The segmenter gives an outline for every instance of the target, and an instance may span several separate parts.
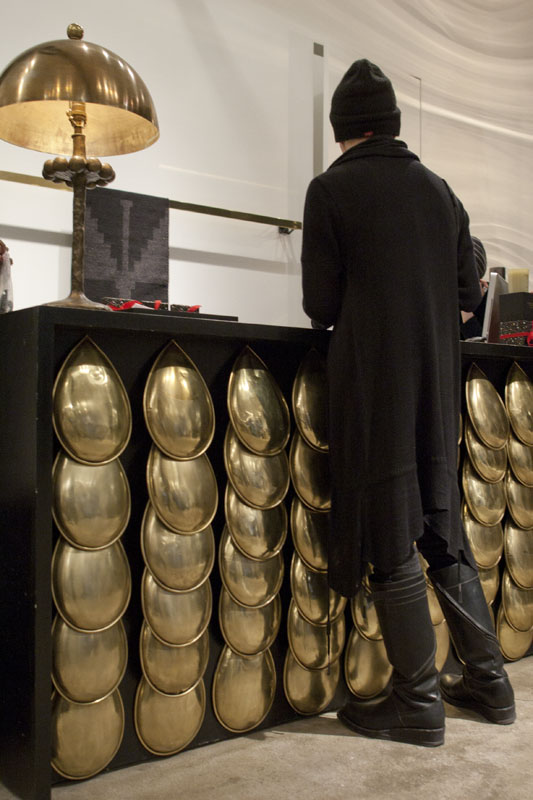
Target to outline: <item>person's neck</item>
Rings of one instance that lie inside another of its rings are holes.
[[[349,149],[350,149],[373,137],[369,136],[359,138],[343,141],[339,143],[342,153],[345,153]]]

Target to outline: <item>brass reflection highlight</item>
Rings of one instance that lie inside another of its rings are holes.
[[[105,354],[89,337],[85,337],[71,352],[64,362],[55,380],[53,391],[53,426],[61,445],[72,458],[85,464],[107,463],[118,457],[126,447],[130,437],[132,424],[129,400],[121,378]]]
[[[356,628],[352,628],[345,653],[345,677],[349,690],[358,697],[368,699],[375,697],[384,690],[388,683],[392,674],[392,667],[387,656],[383,640],[370,640],[360,635]]]
[[[523,529],[515,525],[508,519],[505,525],[504,540],[504,545],[506,564],[510,574],[516,584],[522,588],[527,589],[533,588],[533,529]]]
[[[195,365],[175,341],[171,341],[164,349],[154,363],[147,380],[143,398],[143,408],[146,425],[154,442],[168,457],[181,460],[195,458],[206,451],[212,440],[215,428],[215,415],[212,399],[206,383]]]
[[[522,443],[513,435],[511,435],[507,445],[508,457],[509,463],[514,474],[518,481],[528,487],[533,487],[533,447]]]
[[[267,605],[279,591],[283,582],[284,570],[284,564],[281,553],[262,561],[249,558],[241,553],[235,546],[231,537],[227,526],[225,526],[219,546],[219,569],[224,586],[235,601],[245,606],[256,608]]]
[[[328,606],[329,608],[329,621],[333,622],[343,613],[347,600],[328,586],[327,573],[317,572],[309,569],[300,558],[297,553],[293,553],[290,576],[291,591],[299,611],[306,620],[316,625],[326,625],[328,621]]]
[[[444,620],[444,616],[434,588],[430,582],[426,580],[427,596],[431,620],[434,627],[440,626]]]
[[[507,503],[510,514],[515,524],[525,529],[533,528],[533,487],[527,487],[515,480],[511,470],[508,470],[505,482],[505,487],[507,498]]]
[[[364,580],[357,593],[350,602],[351,613],[353,622],[357,630],[364,638],[372,640],[378,640],[383,638],[373,596],[368,584],[368,580]]]
[[[498,640],[504,657],[510,661],[516,661],[523,657],[528,651],[533,641],[533,629],[526,632],[520,632],[513,629],[510,625],[505,616],[503,603],[498,611],[496,627]]]
[[[215,515],[218,503],[218,488],[213,468],[206,453],[194,459],[181,461],[169,458],[152,444],[147,465],[147,483],[149,496],[157,515],[166,526],[178,533],[197,533],[205,529],[212,521]]]
[[[469,542],[477,565],[482,568],[489,569],[496,566],[499,562],[501,558],[503,550],[503,532],[502,525],[499,521],[496,525],[490,526],[484,525],[479,522],[470,514],[467,504],[463,501],[462,510],[462,518],[465,532]]]
[[[494,567],[489,569],[485,569],[481,567],[478,567],[479,578],[486,601],[490,607],[493,603],[498,591],[500,583],[500,578],[498,564]]]
[[[474,362],[470,368],[467,376],[465,390],[468,412],[475,431],[480,440],[490,448],[501,449],[505,446],[509,433],[509,421],[504,403],[495,388],[481,369]]]
[[[326,366],[324,357],[313,347],[307,354],[302,361],[295,378],[292,391],[292,408],[298,431],[309,446],[320,451],[328,451],[327,422],[327,410],[328,406]]]
[[[123,702],[119,691],[115,690],[112,694],[93,703],[75,704],[54,691],[52,699],[52,720],[51,733],[52,755],[51,764],[55,771],[62,776],[69,779],[78,780],[89,778],[101,771],[112,761],[120,746],[123,737],[125,721]]]
[[[61,617],[72,627],[80,631],[99,631],[111,627],[122,617],[128,605],[131,593],[131,576],[128,561],[123,547],[120,541],[100,550],[82,550],[72,546],[60,536],[55,548],[52,559],[52,591],[54,602]]]
[[[135,700],[134,713],[135,728],[141,744],[154,755],[165,756],[175,754],[182,750],[194,739],[201,727],[205,715],[206,697],[204,682],[200,681],[189,691],[175,695],[164,694],[155,690],[143,677],[138,686]]]
[[[507,466],[507,452],[505,448],[496,450],[486,445],[478,438],[470,421],[467,418],[465,428],[465,440],[467,451],[470,457],[471,463],[482,479],[490,483],[496,483],[500,481],[504,478]]]
[[[157,516],[152,504],[148,501],[143,518],[141,530],[141,548],[145,563],[155,580],[165,588],[178,592],[185,592],[199,587],[210,575],[215,560],[215,542],[211,525],[199,532],[187,535],[176,533],[165,526]]]
[[[304,504],[315,510],[322,511],[328,511],[331,507],[331,491],[328,453],[319,452],[308,445],[297,431],[292,439],[289,458],[290,462],[290,472],[295,491]]]
[[[506,497],[504,481],[497,483],[489,483],[483,480],[472,467],[470,460],[467,456],[463,462],[462,477],[462,485],[465,499],[471,514],[481,525],[492,526],[497,525],[503,518],[506,507]]]
[[[276,686],[276,671],[273,659],[269,650],[254,656],[244,657],[233,652],[229,647],[225,646],[220,656],[213,679],[212,694],[213,708],[216,716],[221,725],[232,732],[243,733],[251,730],[260,725],[270,710],[274,701]]]
[[[90,703],[108,696],[117,688],[123,677],[127,665],[128,651],[126,634],[122,621],[102,631],[96,632],[79,632],[67,625],[60,617],[56,616],[52,628],[52,677],[54,685],[58,692],[67,699],[79,703]]]
[[[311,509],[302,502],[298,497],[294,497],[291,506],[291,530],[293,543],[296,551],[305,564],[313,570],[326,572],[328,565],[327,543],[329,528],[329,513]]]
[[[141,597],[144,616],[154,635],[165,644],[176,645],[184,645],[193,643],[204,633],[210,621],[212,608],[212,594],[210,582],[206,581],[199,588],[186,592],[174,592],[161,587],[155,580],[149,571],[145,569],[141,585]]]
[[[154,635],[145,620],[142,627],[140,639],[140,655],[142,670],[145,678],[152,688],[159,692],[171,695],[181,694],[195,687],[203,677],[206,669],[209,657],[209,634],[207,630],[195,641],[190,644],[182,645],[169,645],[162,642]]]
[[[227,645],[236,653],[243,656],[257,655],[270,648],[276,638],[279,631],[281,619],[281,601],[278,593],[267,603],[260,607],[247,607],[236,602],[225,588],[222,588],[219,599],[219,622],[222,634]]]
[[[229,416],[237,437],[246,448],[258,455],[277,455],[286,447],[290,433],[289,409],[277,383],[264,363],[250,347],[246,346],[234,364],[229,380],[227,397]]]
[[[84,549],[98,549],[110,545],[122,535],[129,521],[131,504],[129,484],[119,458],[105,464],[87,465],[72,459],[63,452],[59,452],[53,465],[53,501],[52,510],[54,521],[65,538],[74,546]]]
[[[502,601],[506,618],[510,626],[517,631],[522,632],[527,632],[533,629],[533,589],[524,589],[518,586],[512,579],[507,569],[503,571],[502,584]]]
[[[252,559],[263,560],[273,557],[280,552],[286,539],[288,527],[287,511],[283,502],[270,509],[258,509],[248,505],[241,500],[229,482],[226,487],[225,498],[225,517],[233,542],[242,553]]]
[[[450,643],[450,637],[448,627],[446,622],[444,619],[438,624],[434,625],[434,631],[436,642],[436,648],[435,663],[436,669],[440,672],[443,668],[449,653]]]
[[[291,707],[300,715],[314,715],[323,712],[333,699],[340,679],[340,658],[328,668],[310,670],[303,667],[298,663],[289,648],[286,657],[284,667],[284,690],[286,698]]]
[[[230,481],[238,496],[247,504],[255,508],[264,509],[272,508],[282,502],[288,490],[290,480],[288,459],[285,450],[276,455],[256,455],[242,445],[231,425],[229,425],[226,433],[224,445],[224,461],[227,474]]]
[[[301,666],[307,669],[316,670],[323,669],[340,658],[345,642],[345,620],[342,614],[332,623],[330,633],[328,651],[328,635],[327,626],[315,625],[309,622],[301,615],[295,602],[291,600],[288,614],[287,625],[288,640],[292,654]]]
[[[505,389],[505,401],[512,429],[517,438],[526,445],[533,446],[533,384],[524,371],[515,361],[508,372]]]

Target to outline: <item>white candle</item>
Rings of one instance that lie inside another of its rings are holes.
[[[506,273],[506,277],[508,284],[508,289],[509,293],[522,292],[529,292],[529,270],[526,268],[514,268],[512,269],[507,269]]]

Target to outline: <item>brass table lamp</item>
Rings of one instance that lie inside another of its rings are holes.
[[[0,76],[0,138],[16,145],[43,152],[65,154],[44,162],[43,177],[54,182],[64,182],[73,189],[73,220],[71,292],[68,297],[51,305],[91,308],[108,308],[88,299],[84,293],[84,250],[86,190],[105,185],[114,179],[115,173],[110,165],[99,160],[98,155],[117,155],[138,151],[154,143],[160,134],[153,102],[145,84],[134,70],[116,54],[98,45],[83,41],[83,28],[72,23],[67,30],[68,39],[48,42],[35,46],[15,58]]]

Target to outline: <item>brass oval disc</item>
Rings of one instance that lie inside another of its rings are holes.
[[[511,520],[507,520],[505,525],[504,544],[506,564],[511,576],[517,585],[525,589],[529,589],[533,588],[533,529],[523,529],[515,525]]]
[[[255,508],[262,509],[269,509],[281,503],[288,491],[290,480],[288,459],[285,450],[276,455],[258,455],[251,452],[241,443],[230,424],[226,433],[224,444],[224,461],[227,474],[234,489],[243,502]]]
[[[508,470],[505,482],[505,487],[509,512],[514,522],[520,527],[527,529],[533,528],[533,488],[525,486],[517,481],[510,470]]]
[[[327,580],[327,573],[313,571],[309,569],[295,551],[291,563],[290,582],[292,594],[300,612],[307,621],[317,625],[326,625],[328,621],[328,604],[329,606],[329,620],[332,624],[343,612],[347,602],[346,598],[329,588]]]
[[[141,584],[141,599],[144,616],[154,635],[165,644],[176,645],[185,645],[193,643],[202,636],[210,621],[212,608],[212,592],[209,580],[205,581],[196,589],[186,592],[173,592],[163,588],[155,580],[147,568],[145,569]]]
[[[506,498],[504,480],[497,483],[489,483],[481,479],[472,467],[469,457],[464,458],[462,473],[462,485],[465,498],[470,512],[477,521],[486,526],[493,526],[501,522],[505,512],[506,504]]]
[[[320,451],[328,451],[327,422],[327,412],[328,404],[326,367],[324,357],[313,347],[303,359],[299,367],[293,384],[292,395],[292,407],[295,420],[298,430],[307,444]]]
[[[219,568],[222,581],[226,589],[236,602],[248,607],[258,608],[267,605],[279,591],[283,582],[284,572],[284,562],[281,553],[263,561],[252,559],[244,555],[235,547],[227,526],[225,525],[219,547]]]
[[[387,656],[383,640],[372,640],[362,637],[354,627],[349,636],[345,654],[345,678],[349,689],[355,696],[366,699],[373,698],[385,689],[392,674],[392,667]]]
[[[291,477],[295,491],[304,504],[315,510],[322,511],[328,511],[331,507],[331,486],[329,464],[329,454],[325,452],[319,452],[308,445],[298,432],[294,433],[291,444],[289,460]]]
[[[223,637],[227,645],[235,652],[240,655],[247,656],[258,655],[271,647],[276,638],[279,631],[281,620],[281,602],[279,594],[275,595],[267,604],[257,608],[245,606],[236,602],[223,586],[219,598],[219,623]]]
[[[512,470],[517,480],[524,485],[529,487],[533,487],[533,446],[526,445],[521,442],[513,435],[511,435],[507,445],[508,459]]]
[[[450,639],[448,627],[445,618],[441,622],[434,626],[434,631],[436,642],[436,648],[435,663],[436,669],[440,672],[443,668],[448,656],[450,645]]]
[[[476,364],[472,363],[467,376],[465,388],[467,407],[471,422],[477,435],[485,445],[494,449],[502,449],[506,444],[509,433],[509,421],[506,408],[500,396],[485,374]]]
[[[231,372],[228,385],[227,402],[230,419],[237,436],[245,448],[258,455],[277,455],[286,447],[290,433],[290,422],[288,406],[285,399],[272,375],[264,363],[250,347],[246,346],[236,361]]]
[[[200,680],[193,688],[186,692],[175,695],[169,695],[157,691],[142,677],[139,683],[135,699],[134,714],[134,722],[137,735],[144,748],[154,755],[165,756],[172,755],[181,751],[194,739],[201,727],[205,716],[206,696],[204,681]]]
[[[464,529],[477,565],[482,568],[489,569],[496,566],[500,561],[503,550],[503,530],[500,522],[492,526],[483,525],[474,518],[469,511],[467,504],[463,501],[462,510],[462,518]]]
[[[300,715],[314,715],[322,713],[332,701],[338,686],[340,675],[340,658],[328,668],[312,670],[302,667],[294,657],[289,648],[285,659],[283,676],[284,682],[284,690],[286,698],[291,707]]]
[[[291,530],[294,547],[305,564],[315,571],[327,571],[328,564],[327,543],[329,532],[329,513],[325,512],[312,510],[301,501],[296,495],[291,503]]]
[[[93,703],[74,703],[66,699],[56,692],[52,695],[51,728],[52,767],[60,776],[73,780],[81,780],[92,777],[103,770],[112,760],[116,754],[122,741],[125,724],[124,708],[120,693],[117,688],[113,693],[104,698]]]
[[[518,632],[511,627],[505,616],[503,604],[499,608],[497,618],[496,630],[503,656],[510,661],[516,661],[523,657],[528,651],[533,641],[533,629],[526,632]]]
[[[213,567],[215,556],[215,544],[213,531],[210,525],[201,532],[186,535],[175,532],[163,525],[149,500],[143,518],[141,530],[141,548],[145,563],[157,582],[171,591],[184,592],[197,588],[208,579]]]
[[[327,626],[311,624],[301,615],[295,602],[291,599],[287,621],[287,631],[289,644],[292,654],[302,667],[313,670],[325,668],[340,658],[345,642],[345,620],[342,614],[331,624],[329,640],[329,653],[328,649],[328,635]]]
[[[353,622],[359,633],[365,638],[372,640],[378,640],[383,638],[374,602],[374,598],[368,584],[368,581],[364,580],[356,595],[351,600],[351,613]]]
[[[169,458],[153,445],[150,452],[147,465],[147,483],[149,496],[157,515],[165,525],[175,532],[187,534],[197,533],[206,529],[214,518],[218,503],[218,489],[215,475],[208,456],[204,454],[194,459],[180,461]]]
[[[507,569],[504,569],[502,580],[502,601],[507,621],[512,628],[520,632],[526,632],[533,629],[533,589],[524,589],[518,586],[512,579]]]
[[[273,557],[281,551],[286,539],[288,528],[287,512],[283,501],[271,509],[257,509],[243,502],[237,494],[229,482],[225,492],[225,518],[233,541],[237,548],[247,557],[258,560],[263,560]]]
[[[131,594],[131,574],[125,551],[120,540],[100,550],[83,550],[73,547],[60,536],[55,547],[52,559],[52,595],[59,614],[70,626],[79,631],[101,631],[114,625],[123,615],[128,605]]]
[[[430,582],[426,580],[427,596],[431,620],[434,627],[439,627],[444,619],[444,615],[434,588]]]
[[[203,678],[209,658],[209,633],[207,629],[196,641],[190,644],[175,646],[162,643],[153,633],[145,620],[141,629],[140,642],[140,657],[143,674],[147,681],[156,691],[169,695],[181,694],[190,690]]]
[[[63,452],[59,452],[54,463],[52,476],[53,488],[53,500],[52,511],[54,520],[61,533],[73,546],[83,549],[97,549],[106,547],[121,537],[128,523],[130,516],[131,501],[129,484],[119,458],[105,464],[87,465],[72,459]]]
[[[67,625],[61,617],[56,616],[52,626],[52,680],[57,691],[68,700],[79,703],[90,703],[106,697],[116,689],[124,676],[128,658],[128,646],[125,630],[122,621],[102,631],[96,632],[79,632]]]
[[[489,447],[480,440],[476,434],[472,424],[467,417],[465,428],[465,440],[466,446],[472,465],[482,479],[490,483],[496,483],[500,481],[504,478],[507,466],[507,452],[506,447],[498,450]]]
[[[505,402],[512,429],[518,439],[526,445],[533,446],[533,384],[519,364],[514,362],[508,372],[505,389]]]
[[[498,564],[496,566],[490,569],[486,569],[479,567],[478,568],[479,577],[481,585],[487,604],[491,606],[497,594],[500,584],[500,574]]]
[[[109,359],[87,335],[67,356],[55,380],[53,391],[53,426],[61,445],[72,458],[86,464],[106,463],[118,457],[127,445],[131,434],[132,422],[130,403],[123,382]]]
[[[276,670],[270,649],[254,656],[245,657],[233,652],[227,645],[223,649],[218,662],[213,679],[212,692],[213,709],[218,720],[223,727],[233,732],[244,733],[257,727],[265,718],[273,705],[276,688]]]
[[[211,443],[215,428],[215,415],[211,395],[203,378],[195,365],[182,349],[172,339],[159,355],[154,363],[147,379],[143,397],[143,408],[146,425],[154,442],[161,451],[171,458],[180,460],[196,458],[205,452]]]

